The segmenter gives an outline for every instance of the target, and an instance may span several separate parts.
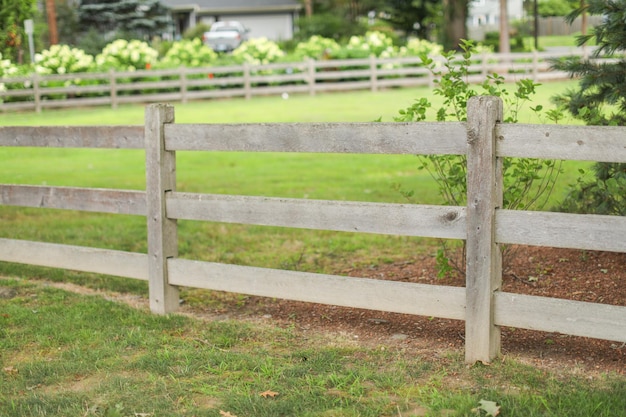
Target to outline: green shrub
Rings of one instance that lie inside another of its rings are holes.
[[[191,40],[186,40],[186,39],[173,43],[170,49],[169,49],[160,63],[162,66],[171,67],[178,67],[182,66],[189,67],[196,67],[207,66],[214,62],[218,57],[216,53],[199,39],[197,38]]]
[[[393,40],[385,34],[380,32],[368,32],[362,36],[352,36],[346,45],[344,46],[333,55],[333,58],[343,59],[360,58],[365,58],[375,54],[376,57],[387,58],[392,57],[397,55],[397,51],[393,44]]]
[[[579,172],[583,175],[577,180],[577,184],[571,188],[563,202],[558,207],[559,211],[563,211],[572,213],[626,216],[626,195],[624,191],[626,188],[626,164],[614,163],[597,163],[592,166],[593,178],[586,177],[587,172],[583,170]]]
[[[14,65],[12,63],[9,59],[2,59],[2,55],[0,52],[0,79],[6,77],[17,76],[18,68]],[[0,82],[0,92],[7,90],[7,86],[2,82]],[[0,98],[0,104],[4,101]]]
[[[359,22],[353,22],[338,14],[326,13],[320,13],[312,16],[299,18],[296,22],[297,30],[295,35],[297,40],[304,40],[316,35],[334,39],[339,42],[343,39],[347,39],[351,36],[365,33],[367,28]]]
[[[315,34],[306,41],[298,43],[295,49],[295,54],[299,59],[310,58],[318,60],[319,59],[326,59],[339,51],[341,47],[334,39],[323,37]]]
[[[71,47],[67,45],[52,45],[49,49],[35,55],[35,72],[42,75],[57,74],[65,74],[87,72],[93,69],[94,58],[80,49]]]
[[[123,39],[119,39],[108,44],[96,58],[96,65],[101,70],[114,69],[122,71],[132,71],[149,68],[157,62],[158,52],[152,48],[145,42],[137,40],[128,41]]]
[[[277,61],[285,56],[284,52],[280,48],[275,42],[271,41],[264,37],[251,39],[243,43],[233,51],[232,55],[235,60],[240,63],[244,63],[244,62],[255,65],[272,63]]]
[[[193,27],[188,29],[183,33],[182,37],[187,40],[198,39],[202,40],[204,32],[205,32],[209,31],[210,27],[211,26],[206,24],[200,23],[202,24],[198,24]]]
[[[433,56],[442,54],[444,50],[442,45],[422,39],[414,38],[409,40],[405,46],[401,47],[399,51],[399,55],[404,56],[419,56],[428,55]]]
[[[528,105],[537,85],[532,80],[524,79],[516,82],[516,90],[512,93],[506,89],[503,78],[496,74],[488,75],[478,90],[467,82],[467,78],[475,49],[473,43],[462,40],[463,59],[459,61],[455,51],[445,53],[444,68],[439,68],[432,59],[424,56],[424,62],[436,78],[434,94],[444,97],[443,105],[436,112],[436,120],[441,121],[452,120],[467,121],[467,102],[472,96],[484,95],[497,96],[503,100],[505,112],[504,122],[515,123],[522,106]],[[551,160],[541,160],[525,158],[504,158],[503,163],[503,208],[523,210],[543,207],[546,203],[560,170],[560,164]],[[419,155],[419,169],[426,169],[438,184],[440,194],[445,204],[459,206],[466,205],[467,183],[467,161],[465,155]],[[411,106],[401,111],[395,121],[424,121],[427,117],[427,112],[431,105],[429,99],[421,98]],[[465,271],[464,246],[461,252],[461,259],[450,259],[444,244],[444,249],[438,256],[439,273],[450,273],[452,264],[460,272]],[[411,191],[402,191],[400,186],[396,186],[405,197],[409,198],[413,195]],[[538,107],[529,109],[537,112],[542,109]]]

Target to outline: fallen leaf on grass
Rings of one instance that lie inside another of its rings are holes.
[[[18,373],[18,369],[12,366],[8,366],[8,367],[3,368],[3,371],[8,374],[13,375],[17,374]]]
[[[471,411],[473,411],[480,414],[483,410],[487,416],[495,417],[500,414],[500,406],[498,406],[496,402],[484,400],[480,400],[479,403],[480,405],[476,408]]]
[[[220,415],[220,416],[225,417],[237,417],[237,416],[230,413],[231,412],[226,412],[222,410],[219,411]]]
[[[267,391],[260,393],[260,397],[261,396],[265,398],[271,397],[272,398],[278,396],[279,394],[278,392],[270,391],[272,390],[267,390]]]

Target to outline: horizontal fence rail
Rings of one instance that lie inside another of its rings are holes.
[[[114,108],[127,103],[171,102],[230,97],[245,97],[299,93],[314,95],[320,92],[358,90],[375,90],[399,87],[433,86],[435,79],[419,57],[378,58],[373,56],[368,58],[331,60],[313,60],[256,65],[249,64],[194,68],[180,68],[94,73],[77,73],[58,75],[36,75],[0,78],[0,111],[34,110],[39,112],[46,108],[97,106],[107,105]],[[568,57],[571,53],[530,52],[532,53],[487,54],[475,55],[469,69],[468,82],[483,82],[487,74],[499,74],[511,82],[527,77],[537,82],[570,78],[568,73],[552,70],[550,60]],[[439,70],[444,71],[443,57],[437,56],[432,59],[439,64]],[[595,62],[604,62],[610,58],[596,58]]]
[[[626,307],[500,292],[501,276],[500,244],[518,244],[626,252],[626,217],[556,213],[500,209],[498,185],[502,180],[498,166],[503,158],[524,157],[626,162],[626,129],[612,127],[513,125],[499,123],[502,103],[498,98],[476,97],[470,100],[467,123],[414,123],[174,124],[174,107],[166,105],[147,106],[145,126],[53,127],[0,127],[0,146],[20,146],[146,149],[146,191],[0,184],[0,205],[146,216],[148,235],[148,254],[0,238],[0,261],[107,274],[149,281],[151,311],[162,314],[174,311],[178,305],[178,288],[184,286],[327,304],[465,320],[466,362],[489,361],[500,353],[500,326],[508,326],[626,342]],[[178,192],[176,188],[176,151],[294,152],[376,154],[466,154],[468,175],[468,207],[338,201]],[[207,221],[361,233],[369,233],[467,240],[466,287],[448,287],[234,265],[178,258],[177,220]]]

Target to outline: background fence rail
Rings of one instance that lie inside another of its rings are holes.
[[[367,89],[374,91],[385,88],[433,85],[433,77],[418,57],[391,58],[372,57],[362,59],[314,60],[257,65],[246,64],[215,67],[142,70],[128,72],[80,73],[42,76],[38,75],[4,78],[0,79],[5,88],[0,90],[0,111],[33,110],[39,112],[45,108],[108,105],[115,108],[124,103],[174,102],[229,97],[246,97],[297,93],[314,94],[326,91],[341,91]],[[570,78],[569,74],[550,70],[549,60],[570,57],[573,53],[533,52],[528,53],[494,54],[477,55],[470,68],[469,82],[482,82],[488,73],[499,73],[511,82],[525,77],[540,81]],[[433,57],[436,62],[443,63],[443,57]]]
[[[498,123],[502,102],[498,98],[476,97],[469,101],[468,123],[370,123],[248,124],[232,125],[174,124],[174,107],[160,104],[147,106],[145,126],[60,128],[0,127],[0,146],[139,148],[142,142],[146,150],[146,191],[139,191],[0,184],[0,205],[79,210],[147,216],[148,254],[0,238],[0,261],[13,262],[113,275],[149,281],[151,311],[162,314],[174,311],[178,305],[178,287],[185,286],[320,303],[465,320],[466,362],[489,361],[500,353],[500,326],[511,326],[626,342],[626,307],[500,292],[501,274],[500,245],[512,243],[626,252],[626,217],[500,210],[500,165],[504,157],[539,157],[622,162],[626,160],[626,128],[577,126],[509,125]],[[466,154],[468,161],[468,207],[311,200],[176,192],[176,151],[294,152],[401,154]],[[180,259],[177,253],[177,220],[215,221],[354,232],[465,239],[468,247],[466,288],[449,287],[290,271]]]

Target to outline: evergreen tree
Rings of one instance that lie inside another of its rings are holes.
[[[165,7],[157,0],[82,0],[78,10],[80,26],[85,28],[96,29],[101,35],[113,32],[124,33],[130,36],[143,39],[159,35],[168,30],[170,23],[170,18]]]
[[[572,75],[580,78],[579,87],[555,98],[560,103],[575,117],[580,119],[589,125],[626,125],[626,60],[623,56],[610,63],[598,63],[590,59],[574,58],[552,64],[556,69],[568,71]],[[568,211],[601,214],[626,215],[626,163],[596,163],[594,167],[595,181],[580,180],[561,207]],[[603,16],[603,21],[587,35],[578,37],[578,45],[582,46],[594,38],[597,46],[591,58],[596,58],[600,55],[626,51],[626,0],[587,0],[585,4],[567,16],[567,20],[571,22],[586,11],[590,14]]]

